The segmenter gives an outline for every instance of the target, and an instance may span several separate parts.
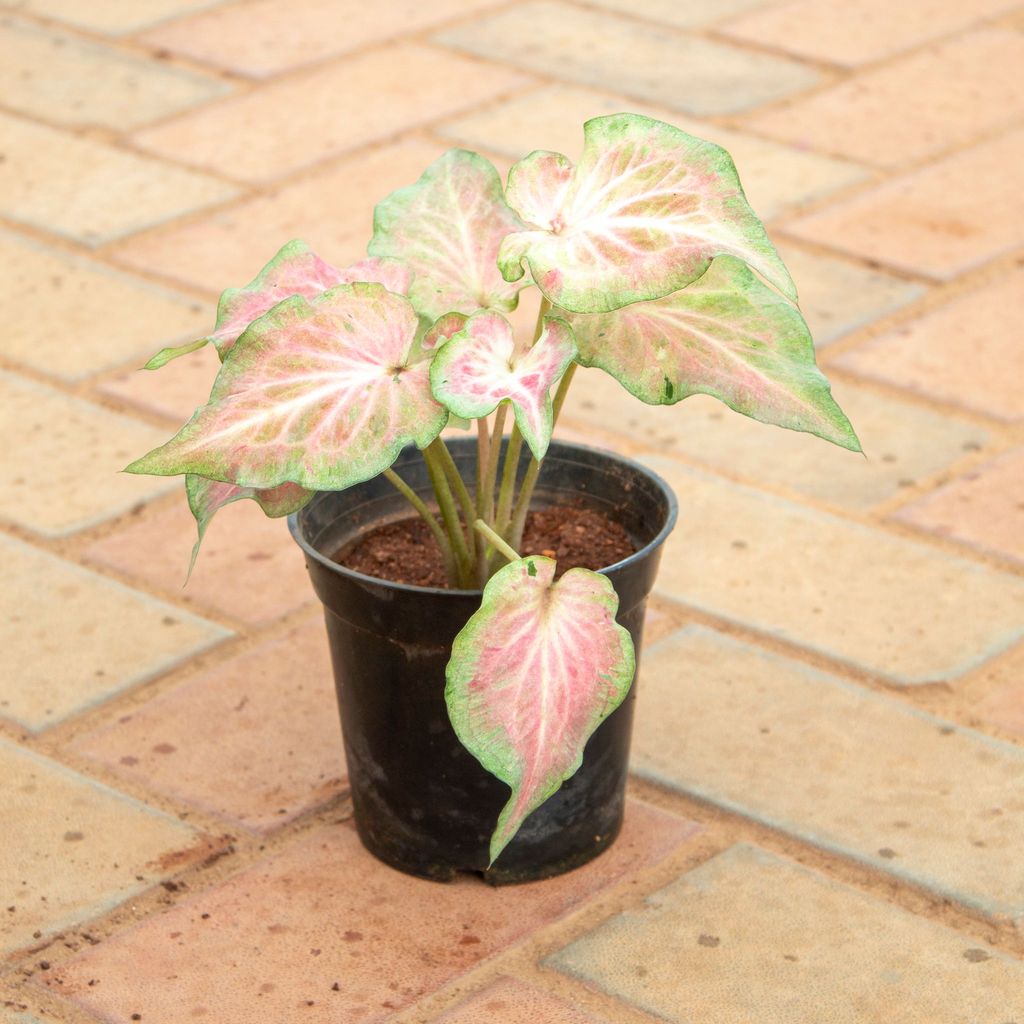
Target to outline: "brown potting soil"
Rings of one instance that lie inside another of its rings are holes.
[[[556,577],[571,568],[580,567],[596,570],[609,566],[633,554],[636,549],[622,525],[596,510],[570,505],[560,505],[529,512],[520,551],[522,555],[544,555],[557,560]],[[441,553],[427,525],[417,516],[376,527],[360,538],[356,544],[335,554],[334,560],[352,570],[382,579],[411,585],[448,588]]]

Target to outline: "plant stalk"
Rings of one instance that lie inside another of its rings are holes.
[[[495,416],[494,424],[489,443],[488,459],[484,483],[484,509],[481,518],[490,523],[494,520],[495,490],[504,429],[504,425],[507,413],[507,405],[503,402],[498,405]]]
[[[474,529],[494,547],[496,551],[502,555],[510,562],[519,560],[521,556],[481,519],[477,519],[474,523]]]
[[[453,496],[448,485],[443,463],[432,445],[423,450],[423,455],[438,503],[441,514],[453,551],[457,572],[454,582],[461,587],[472,587],[471,567],[471,557],[468,550]]]
[[[444,531],[433,514],[422,500],[402,478],[390,468],[383,471],[385,477],[410,503],[429,527],[441,552],[446,572],[450,582],[456,582],[456,564],[451,545]]]

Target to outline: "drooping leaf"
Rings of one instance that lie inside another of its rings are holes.
[[[636,668],[631,635],[614,621],[619,599],[607,577],[584,569],[572,569],[554,583],[555,561],[534,555],[505,565],[486,585],[481,606],[456,638],[447,670],[446,700],[456,736],[487,770],[511,787],[512,795],[500,815],[489,846],[492,864],[530,813],[547,800],[580,766],[586,741],[604,718],[623,701]]]
[[[699,281],[673,294],[651,302],[637,303],[600,315],[563,314],[575,332],[581,365],[600,367],[621,382],[629,392],[649,404],[672,404],[698,392],[714,396],[738,412],[764,422],[814,434],[857,452],[861,448],[850,423],[832,397],[828,381],[815,364],[813,340],[799,310],[758,279],[739,259],[722,255]]]
[[[406,443],[426,447],[444,427],[449,413],[431,396],[428,363],[411,363],[409,357],[419,322],[409,300],[376,284],[341,285],[310,300],[297,296],[284,300],[250,326],[226,356],[207,405],[201,408],[174,438],[126,468],[128,472],[170,475],[186,473],[263,490],[288,482],[310,489],[341,489],[373,477],[390,466]]]
[[[553,413],[550,389],[562,376],[575,356],[576,348],[571,331],[564,321],[545,316],[543,333],[532,347],[516,344],[511,324],[498,313],[479,313],[469,318],[461,331],[453,336],[438,350],[431,367],[430,376],[435,397],[458,416],[471,419],[489,415],[502,400],[510,400],[519,429],[536,458],[543,459],[553,430]]]
[[[374,256],[399,257],[410,265],[415,275],[409,294],[418,312],[434,320],[451,310],[469,315],[481,308],[514,309],[523,284],[509,284],[498,271],[496,260],[501,240],[510,232],[521,231],[525,226],[506,203],[499,175],[490,162],[471,151],[451,149],[428,167],[416,184],[395,191],[375,206],[374,234],[367,250]]]
[[[794,301],[797,295],[792,280],[744,195],[731,158],[725,150],[660,121],[633,114],[615,114],[587,121],[583,157],[569,175],[570,162],[559,154],[537,151],[513,166],[509,174],[508,201],[534,227],[505,237],[498,261],[506,280],[519,280],[527,264],[535,281],[552,303],[575,312],[598,313],[669,294],[699,278],[716,255],[731,254],[742,259]]]
[[[211,343],[215,345],[222,361],[230,348],[248,325],[285,298],[295,295],[311,298],[339,284],[359,282],[378,283],[399,294],[407,294],[413,274],[409,268],[397,260],[373,258],[358,262],[343,270],[334,267],[319,257],[302,241],[294,240],[284,245],[271,260],[247,286],[225,290],[220,297],[215,329],[208,337],[180,346],[163,349],[146,364],[146,369],[157,369],[173,359]]]
[[[437,319],[424,335],[420,344],[421,349],[425,351],[433,350],[463,329],[468,318],[466,314],[455,312],[450,312]]]
[[[256,501],[269,518],[283,517],[301,509],[311,500],[315,492],[291,483],[285,483],[269,489],[255,489],[203,478],[194,474],[187,474],[185,482],[188,503],[197,524],[198,535],[192,551],[188,572],[188,577],[192,573],[206,530],[215,513],[226,505],[242,499],[251,499]]]

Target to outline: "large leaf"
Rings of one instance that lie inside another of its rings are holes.
[[[519,429],[539,462],[548,449],[553,427],[553,414],[550,389],[560,379],[575,356],[576,348],[571,331],[563,320],[545,317],[543,333],[532,347],[516,345],[510,323],[498,313],[480,313],[469,318],[461,331],[450,338],[438,351],[431,366],[430,377],[435,397],[456,415],[468,419],[486,416],[503,400],[510,400]]]
[[[211,343],[215,345],[222,360],[237,339],[251,323],[285,298],[295,295],[311,298],[339,284],[359,282],[378,283],[399,294],[407,294],[411,281],[411,269],[396,260],[373,258],[361,261],[343,270],[337,269],[320,258],[302,241],[294,240],[284,245],[252,282],[242,288],[227,289],[220,297],[215,329],[208,337],[177,347],[163,349],[146,364],[146,369],[157,369],[173,359]]]
[[[520,231],[525,226],[505,202],[501,179],[490,161],[467,150],[450,150],[429,166],[416,184],[399,189],[376,205],[373,236],[367,250],[373,255],[400,258],[410,265],[415,275],[409,294],[419,313],[433,320],[451,311],[469,314],[483,308],[514,310],[522,285],[506,283],[495,264],[501,240],[510,232]]]
[[[619,601],[607,577],[584,569],[572,569],[554,584],[555,561],[532,556],[507,564],[486,583],[481,606],[456,638],[447,670],[446,699],[452,724],[461,742],[490,772],[510,786],[513,794],[500,815],[489,846],[492,864],[528,815],[548,799],[580,766],[586,741],[604,718],[621,703],[629,689],[635,669],[634,649],[629,633],[614,621]]]
[[[431,396],[428,362],[411,363],[409,357],[419,322],[409,300],[373,283],[339,286],[309,301],[297,296],[284,300],[250,326],[227,355],[208,401],[172,440],[129,466],[128,472],[167,475],[186,473],[264,490],[288,482],[310,489],[341,489],[373,477],[390,466],[404,446],[411,442],[425,448],[443,428],[449,413]]]
[[[257,502],[268,517],[273,518],[283,517],[301,509],[311,500],[315,492],[289,482],[270,489],[243,488],[234,484],[211,480],[189,473],[185,480],[188,503],[197,524],[198,535],[192,551],[188,572],[189,577],[193,569],[207,528],[215,513],[226,505],[242,499],[251,499]]]
[[[745,198],[731,158],[725,150],[664,123],[640,115],[616,114],[587,121],[583,156],[575,169],[563,155],[538,151],[513,166],[509,174],[508,202],[534,229],[510,234],[501,245],[498,264],[507,280],[519,280],[527,264],[535,281],[552,302],[568,310],[587,313],[606,312],[637,301],[651,300],[678,290],[701,276],[715,256],[728,253],[742,259],[794,301],[797,294],[789,274]]]
[[[852,426],[832,397],[828,381],[816,366],[812,339],[800,311],[762,282],[738,258],[720,256],[698,282],[659,300],[631,305],[602,315],[563,314],[575,332],[581,365],[599,367],[618,379],[632,394],[649,404],[672,404],[696,393],[710,394],[741,413],[760,421],[815,434],[856,452],[861,449]]]

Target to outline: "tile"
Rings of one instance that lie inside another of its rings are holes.
[[[421,31],[456,17],[464,17],[495,4],[496,0],[432,0],[428,5],[416,0],[392,0],[388,4],[369,5],[359,0],[256,0],[243,6],[222,6],[190,18],[178,20],[144,35],[144,42],[247,75],[263,77],[385,41],[389,38]]]
[[[990,913],[1024,916],[1024,865],[1017,853],[1024,842],[1024,750],[965,728],[959,728],[898,701],[700,627],[690,625],[644,653],[632,761],[640,775],[754,819]]]
[[[975,706],[974,711],[984,720],[1008,731],[1024,737],[1024,681],[1018,681],[1002,687],[990,694]]]
[[[607,1024],[606,1020],[584,1012],[559,998],[535,988],[517,979],[502,977],[435,1019],[436,1024],[542,1024]]]
[[[582,904],[608,886],[655,863],[687,841],[696,827],[683,820],[632,802],[624,832],[609,852],[577,871],[540,883],[493,889],[468,876],[448,885],[420,880],[384,867],[363,850],[351,825],[325,827],[230,880],[85,952],[51,974],[62,995],[114,1024],[128,1024],[130,1011],[139,1013],[142,1020],[178,1020],[183,1012],[215,1021],[242,1020],[290,1021],[299,1017],[309,1024],[362,1024],[379,1021]],[[209,985],[209,964],[218,964],[218,985]]]
[[[372,230],[373,205],[393,190],[417,181],[424,169],[448,147],[416,141],[402,141],[353,156],[263,196],[213,214],[192,224],[141,234],[112,249],[113,256],[122,263],[161,274],[213,292],[247,283],[286,241],[300,237],[326,260],[342,267],[365,257]]]
[[[160,860],[188,849],[198,839],[191,827],[46,758],[0,738],[0,773],[5,783],[0,789],[1,818],[7,823],[4,842],[0,847],[0,884],[4,905],[0,922],[0,950],[8,952],[31,945],[36,931],[50,934],[106,912],[152,883],[136,876],[161,876]]]
[[[250,93],[137,134],[134,138],[145,149],[173,158],[186,151],[190,162],[246,181],[266,181],[458,111],[528,85],[530,80],[515,72],[415,43],[403,43],[372,50],[294,77],[279,80]],[[402,83],[415,83],[415,92],[395,79],[400,67]]]
[[[784,108],[752,116],[745,124],[759,132],[811,149],[891,169],[918,162],[1012,124],[1024,111],[1024,82],[1014,73],[1024,59],[1024,40],[1019,33],[998,29],[982,29],[860,74]],[[949,89],[949,81],[964,83],[961,88]]]
[[[902,508],[895,516],[898,520],[944,537],[952,539],[1024,565],[1024,447],[1018,447],[1000,457],[977,468]]]
[[[1002,279],[960,296],[940,308],[846,352],[834,364],[859,375],[902,387],[921,395],[958,405],[1008,422],[1024,418],[1024,399],[1019,382],[1024,376],[1024,333],[1009,311],[1024,308],[1024,270],[1018,269]]]
[[[15,221],[67,236],[92,247],[187,213],[239,196],[239,189],[208,176],[151,159],[93,139],[77,136],[0,113],[0,129],[4,158],[0,163],[0,213]]]
[[[459,144],[503,154],[515,161],[537,148],[563,152],[576,160],[582,148],[584,122],[592,117],[626,110],[663,120],[691,134],[714,142],[729,150],[737,166],[748,198],[761,219],[769,220],[794,207],[860,181],[868,173],[854,165],[817,154],[809,153],[705,122],[690,119],[664,107],[642,104],[610,93],[554,84],[442,123],[439,133]]]
[[[231,635],[228,630],[10,538],[0,537],[5,569],[5,584],[0,597],[0,635],[7,664],[17,668],[0,682],[0,714],[33,731],[49,727],[118,693],[167,671]]]
[[[261,832],[271,831],[338,794],[344,783],[345,768],[330,659],[322,617],[318,615],[280,637],[202,673],[103,727],[76,739],[72,749],[111,767],[116,773],[151,789]]]
[[[1015,248],[1024,229],[1024,195],[1004,168],[1018,166],[1024,157],[1024,129],[1020,129],[956,154],[786,225],[785,232],[910,272],[946,280]]]
[[[618,92],[701,116],[740,112],[811,87],[820,80],[815,71],[785,59],[741,49],[678,32],[666,27],[546,0],[534,0],[490,16],[484,16],[438,34],[435,39],[442,44],[492,60],[504,61],[537,73]]]
[[[837,5],[830,0],[796,0],[788,3],[769,5],[719,27],[719,32],[737,39],[784,50],[796,55],[852,67],[880,60],[950,34],[1014,6],[1018,0],[973,0],[968,5],[957,0],[917,0],[913,3],[895,4],[885,0],[860,0],[855,4]]]
[[[665,457],[645,457],[643,461],[667,480],[681,500],[680,522],[665,549],[655,590],[663,596],[806,647],[904,685],[955,678],[1009,646],[1024,633],[1024,580],[927,546],[685,468]]]
[[[707,25],[762,5],[766,0],[718,0],[713,4],[698,3],[692,0],[627,0],[588,0],[588,6],[597,7],[680,28],[692,28]]]
[[[79,0],[5,0],[5,5],[19,11],[57,20],[102,33],[113,35],[130,33],[168,19],[214,6],[217,0],[91,0],[86,5]]]
[[[841,509],[865,511],[900,494],[903,489],[942,471],[987,442],[989,434],[970,423],[873,393],[841,381],[833,381],[833,395],[854,425],[866,454],[862,457],[839,449],[813,435],[769,426],[740,415],[710,396],[695,395],[672,407],[648,406],[636,400],[613,378],[599,370],[580,371],[569,394],[564,414],[573,422],[616,433],[665,454],[678,455],[760,486],[779,486]]]
[[[181,501],[137,520],[89,546],[82,554],[86,560],[115,570],[126,576],[167,592],[180,602],[200,610],[207,609],[255,627],[268,625],[315,599],[301,552],[291,537],[285,518],[269,519],[253,500],[238,501],[220,510],[208,528],[193,571],[186,585],[186,578],[191,552],[197,536],[195,521],[189,509],[181,479],[176,479]]]
[[[0,229],[0,261],[7,270],[0,280],[0,300],[5,312],[4,357],[70,383],[134,359],[139,364],[164,345],[183,342],[208,330],[214,312],[195,300],[90,261]]]
[[[145,424],[11,374],[0,372],[0,435],[8,445],[4,488],[0,493],[0,516],[47,537],[65,536],[125,512],[137,505],[173,488],[174,484],[162,478],[134,476],[120,472],[126,464],[166,439],[161,432]]]
[[[129,52],[85,40],[80,37],[0,15],[0,90],[5,106],[30,116],[68,125],[101,125],[117,130],[130,129],[193,107],[230,90],[230,86],[224,81],[136,56]]]
[[[547,963],[671,1024],[725,1024],[765,1020],[781,1024],[825,1020],[832,1024],[964,1024],[968,1021],[1007,1022],[1024,1012],[1024,970],[1021,963],[958,933],[751,846],[736,845],[647,898],[637,910],[622,912],[548,959]]]

